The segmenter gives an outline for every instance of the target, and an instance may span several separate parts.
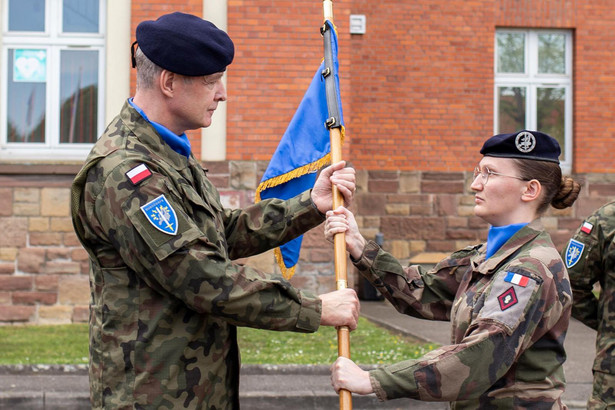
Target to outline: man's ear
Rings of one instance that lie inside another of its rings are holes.
[[[526,201],[529,202],[535,200],[539,198],[542,191],[542,187],[539,181],[535,179],[532,179],[525,184],[525,188],[522,192],[522,198],[521,196],[522,201]]]
[[[172,97],[174,92],[174,83],[177,78],[175,73],[163,69],[159,77],[159,84],[162,94],[168,97]]]

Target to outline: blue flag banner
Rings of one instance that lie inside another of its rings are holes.
[[[288,126],[270,162],[256,191],[255,202],[265,199],[272,198],[289,199],[308,189],[312,188],[315,182],[317,171],[331,162],[329,131],[325,124],[328,117],[328,110],[323,71],[326,65],[323,61],[313,78],[309,87]],[[288,279],[293,276],[299,256],[302,240],[301,236],[275,249],[275,256],[283,275]],[[333,53],[333,62],[331,70],[335,80],[336,95],[340,112],[341,133],[343,138],[344,132],[339,83],[337,52],[337,36],[332,23],[328,19],[325,23],[331,30],[331,45]]]

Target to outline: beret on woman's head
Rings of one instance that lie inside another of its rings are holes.
[[[212,23],[190,14],[175,12],[159,17],[156,21],[150,20],[141,22],[136,28],[136,42],[147,58],[157,65],[169,71],[186,76],[202,76],[224,71],[234,58],[234,45],[228,34],[218,28]]]
[[[522,130],[514,133],[506,134],[499,134],[487,139],[479,153],[487,156],[509,158],[514,158],[536,160],[555,162],[559,164],[559,157],[561,153],[560,147],[556,139],[544,133],[537,131]]]

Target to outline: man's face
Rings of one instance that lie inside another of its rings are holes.
[[[178,123],[183,130],[197,129],[210,126],[212,120],[212,116],[217,107],[219,102],[226,101],[227,97],[225,88],[223,84],[222,79],[224,73],[221,72],[201,77],[188,77],[177,75],[176,83],[177,91],[175,95],[173,104],[174,110],[174,114]]]

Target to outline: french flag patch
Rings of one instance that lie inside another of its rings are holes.
[[[141,164],[131,169],[125,175],[129,178],[133,185],[136,185],[152,175],[151,171],[147,167],[145,164]]]
[[[513,283],[514,284],[522,287],[526,287],[528,283],[529,279],[529,278],[520,274],[512,272],[507,272],[507,273],[504,279],[505,282]]]
[[[581,231],[587,234],[590,234],[593,228],[593,224],[589,223],[590,222],[585,221],[581,227]]]

